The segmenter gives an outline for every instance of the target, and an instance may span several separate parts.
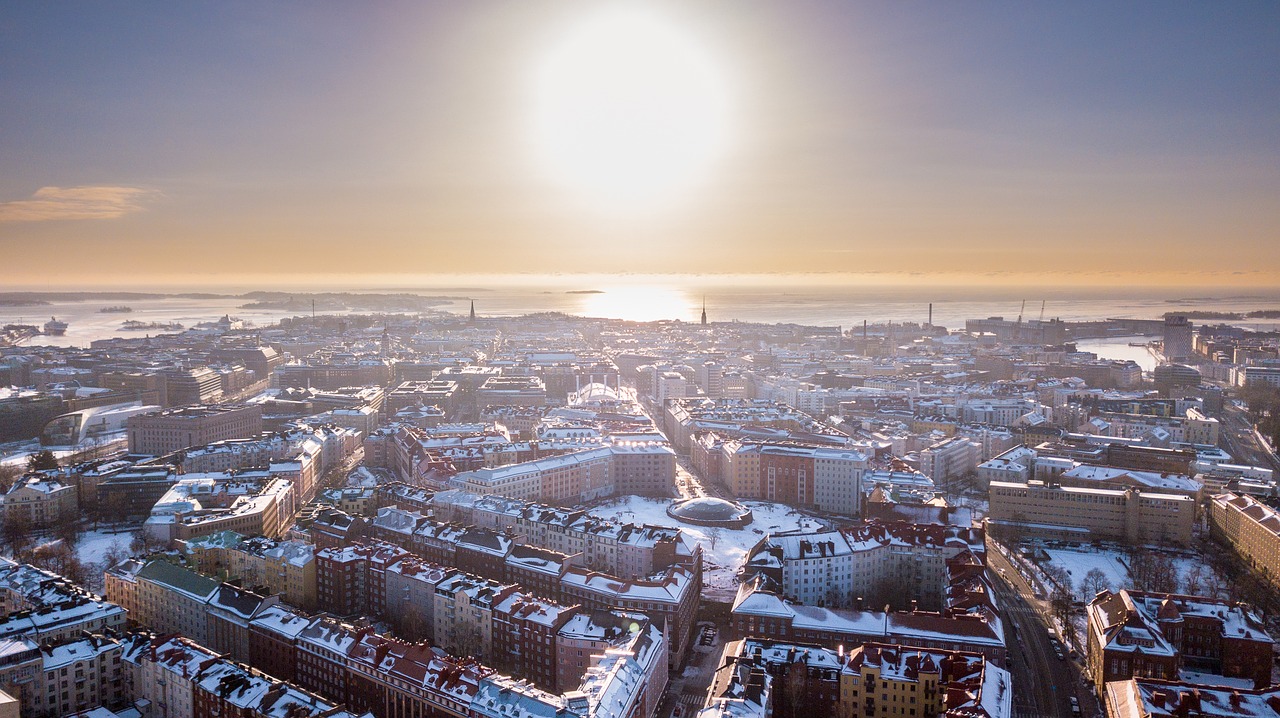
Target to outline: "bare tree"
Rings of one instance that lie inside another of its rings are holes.
[[[32,528],[28,514],[24,511],[6,511],[2,529],[4,543],[9,549],[14,557],[17,558],[26,552],[33,543]]]
[[[1085,600],[1090,600],[1098,593],[1104,590],[1109,590],[1112,588],[1106,574],[1098,568],[1091,568],[1081,580],[1080,585],[1081,593]]]
[[[475,627],[457,622],[454,627],[450,629],[445,637],[445,645],[452,654],[463,657],[473,657],[484,661],[488,657],[483,655],[483,643],[480,633]]]
[[[1130,547],[1127,551],[1127,559],[1130,581],[1134,588],[1141,591],[1151,590],[1151,583],[1154,570],[1154,556],[1149,550],[1141,547]]]
[[[1066,569],[1059,565],[1051,563],[1045,563],[1041,568],[1044,574],[1054,586],[1065,589],[1069,595],[1072,584],[1070,574]]]
[[[163,551],[168,548],[167,542],[150,535],[146,530],[137,532],[131,542],[130,547],[130,551],[133,555],[140,556],[144,556]]]
[[[20,467],[13,465],[0,465],[0,493],[6,493],[13,485],[23,472]]]
[[[1199,563],[1194,563],[1183,578],[1183,592],[1188,595],[1199,596],[1203,590],[1205,582],[1205,567]]]
[[[1073,644],[1074,631],[1070,630],[1071,622],[1072,594],[1068,588],[1060,586],[1053,590],[1050,603],[1054,615],[1062,625],[1064,633]]]
[[[57,517],[52,526],[53,533],[59,539],[63,541],[69,546],[74,547],[79,541],[81,530],[79,518],[69,513],[64,512]]]
[[[400,623],[400,634],[404,639],[415,642],[426,639],[429,627],[425,617],[423,607],[417,603],[408,600],[404,606],[402,617]]]
[[[1153,559],[1152,572],[1149,590],[1161,593],[1177,593],[1179,586],[1179,580],[1176,563],[1172,557],[1162,554],[1156,554]]]
[[[36,566],[61,575],[74,583],[83,584],[88,582],[88,571],[76,555],[72,546],[60,540],[54,540],[38,546],[31,551],[30,563]]]
[[[1227,584],[1217,571],[1210,570],[1202,579],[1203,583],[1203,594],[1207,597],[1218,599],[1222,599],[1226,598],[1227,592]]]
[[[121,541],[115,540],[107,549],[98,565],[101,571],[105,571],[125,560],[129,555],[126,547]]]

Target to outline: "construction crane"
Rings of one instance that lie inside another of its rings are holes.
[[[1017,321],[1017,323],[1020,327],[1023,321],[1023,317],[1025,310],[1025,305],[1026,301],[1025,298],[1022,302]]]
[[[1043,323],[1044,319],[1045,306],[1046,300],[1042,300],[1042,304],[1040,312],[1039,321],[1041,323]]]

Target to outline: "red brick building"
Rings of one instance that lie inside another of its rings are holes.
[[[1269,686],[1274,642],[1265,631],[1260,619],[1244,605],[1203,597],[1121,590],[1117,593],[1106,591],[1099,594],[1087,607],[1088,640],[1087,670],[1097,685],[1134,678],[1177,680],[1181,668],[1233,678],[1251,679],[1258,688]]]

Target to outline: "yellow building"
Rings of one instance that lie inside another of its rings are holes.
[[[1273,585],[1280,589],[1280,512],[1246,495],[1224,493],[1213,496],[1209,502],[1208,518],[1212,534],[1219,539],[1229,544],[1238,554]]]
[[[1196,516],[1196,499],[1183,495],[1147,492],[1131,488],[1125,490],[1072,487],[1032,480],[1026,483],[992,481],[989,490],[989,520],[993,529],[1006,528],[1050,538],[1073,540],[1107,539],[1133,543],[1164,541],[1189,545]]]

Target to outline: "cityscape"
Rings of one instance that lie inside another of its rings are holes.
[[[5,6],[0,17],[0,123],[0,491],[0,718],[1227,718],[1280,718],[1280,146],[1277,5],[745,5],[697,3],[410,4]]]

